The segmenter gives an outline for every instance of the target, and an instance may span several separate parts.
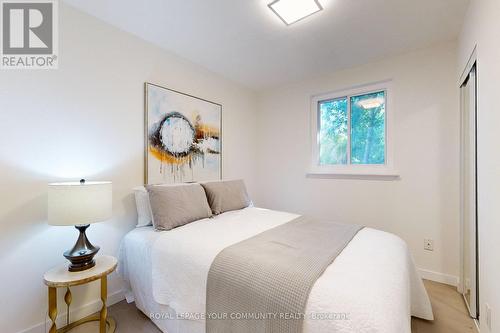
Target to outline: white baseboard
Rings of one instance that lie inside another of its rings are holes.
[[[437,272],[424,269],[419,269],[420,274],[423,279],[429,280],[441,283],[450,285],[456,287],[458,286],[459,278],[456,276]]]
[[[101,307],[102,302],[98,299],[75,309],[70,309],[70,316],[72,321],[80,319],[99,311]],[[46,322],[42,322],[17,333],[35,333],[46,332],[51,325],[51,321],[46,319]],[[120,290],[109,295],[107,299],[107,305],[110,306],[119,302],[124,299],[124,294],[122,290]],[[56,324],[58,328],[63,327],[66,323],[66,317],[67,311],[63,311],[65,312],[58,313]],[[63,307],[59,308],[65,308],[65,303]]]

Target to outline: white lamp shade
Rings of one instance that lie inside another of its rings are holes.
[[[67,226],[82,225],[101,222],[111,218],[112,214],[112,182],[87,182],[83,183],[75,182],[67,182],[65,183],[53,183],[48,185],[48,223],[52,225]]]

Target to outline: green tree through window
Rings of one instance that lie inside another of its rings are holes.
[[[376,165],[385,164],[386,116],[386,91],[380,91],[372,93],[341,98],[319,102],[320,129],[319,134],[319,159],[320,165],[338,165],[353,164]]]
[[[336,100],[325,101],[320,103],[320,112],[321,116],[320,121],[320,131],[319,135],[320,149],[320,164],[346,164],[347,162],[348,125],[347,98],[334,99]]]

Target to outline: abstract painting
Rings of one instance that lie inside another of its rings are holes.
[[[221,141],[222,105],[149,83],[145,83],[145,122],[146,142],[145,149],[145,184],[152,184],[188,182],[198,181],[216,180],[221,178]]]

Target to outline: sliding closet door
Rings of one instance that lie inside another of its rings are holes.
[[[461,102],[462,106],[461,125],[461,137],[462,141],[461,154],[461,207],[462,241],[462,276],[461,287],[464,298],[468,306],[471,317],[478,318],[478,284],[477,229],[478,225],[477,216],[477,175],[476,132],[477,128],[476,124],[476,72],[474,65],[461,88]]]

